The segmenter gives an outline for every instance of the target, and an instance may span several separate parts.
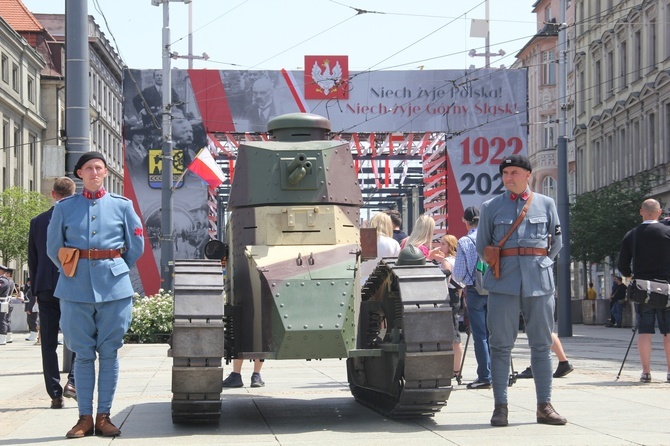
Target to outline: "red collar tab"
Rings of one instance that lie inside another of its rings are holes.
[[[102,197],[106,194],[106,190],[102,186],[98,191],[94,192],[84,189],[82,192],[82,196],[88,199],[98,199]]]
[[[527,190],[520,195],[513,193],[510,194],[510,198],[512,201],[516,201],[519,196],[523,201],[527,201],[530,195],[530,192]]]

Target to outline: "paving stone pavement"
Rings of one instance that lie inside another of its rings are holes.
[[[265,388],[250,388],[251,364],[245,364],[243,370],[244,388],[223,390],[221,421],[218,425],[186,426],[172,424],[170,412],[171,361],[165,344],[128,344],[120,350],[121,373],[111,419],[122,431],[122,436],[114,439],[98,437],[66,440],[64,434],[77,420],[76,402],[67,399],[65,409],[51,410],[43,382],[39,347],[23,340],[25,336],[16,333],[14,343],[0,347],[0,445],[96,445],[115,444],[165,446],[218,444],[241,445],[397,445],[418,444],[422,446],[445,445],[670,445],[670,383],[665,383],[667,367],[660,334],[653,336],[652,384],[639,383],[640,365],[635,342],[632,347],[620,379],[615,380],[632,334],[632,330],[574,324],[572,337],[562,338],[563,346],[576,371],[563,378],[554,380],[553,405],[570,422],[565,426],[538,425],[535,419],[535,394],[532,380],[518,380],[510,390],[510,426],[495,429],[488,424],[493,408],[492,390],[467,390],[465,384],[475,379],[476,364],[471,343],[468,349],[462,386],[456,384],[447,405],[436,417],[410,420],[390,420],[355,402],[348,389],[345,360],[309,361],[267,361],[262,371]],[[513,355],[515,369],[520,372],[529,365],[529,351],[524,333],[520,333]],[[225,365],[224,376],[232,369]]]

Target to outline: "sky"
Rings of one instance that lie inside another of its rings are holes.
[[[349,71],[377,70],[458,69],[484,66],[485,57],[471,57],[467,54],[474,49],[479,53],[485,53],[485,38],[469,38],[472,19],[485,19],[485,0],[478,0],[192,0],[192,22],[193,54],[200,57],[205,52],[210,59],[193,61],[193,68],[287,70],[303,69],[305,55],[349,55]],[[128,67],[138,69],[162,68],[163,5],[153,6],[150,0],[87,0],[88,10]],[[507,55],[491,57],[491,67],[511,66],[517,53],[537,31],[536,19],[532,11],[533,0],[489,0],[490,52],[504,51]],[[170,17],[169,21],[171,52],[183,56],[188,55],[189,5],[173,1],[169,5]],[[29,10],[36,13],[65,13],[65,0],[22,0]],[[187,59],[171,59],[172,68],[189,68]]]

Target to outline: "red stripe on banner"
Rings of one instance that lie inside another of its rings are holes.
[[[301,112],[304,113],[306,112],[306,108],[293,82],[288,73],[285,69],[281,69],[281,72],[284,79],[289,88],[290,91],[294,99],[296,104]]]
[[[378,189],[380,188],[380,184],[376,156],[375,134],[370,132],[369,138],[369,142],[372,155],[372,169],[376,187]]]
[[[133,204],[134,209],[143,225],[144,243],[144,253],[138,260],[136,264],[144,291],[145,295],[151,295],[156,294],[161,286],[161,280],[155,256],[154,256],[143,216],[139,206],[132,182],[131,175],[125,162],[124,164],[124,194]],[[124,157],[125,155],[125,142],[124,144]]]
[[[447,190],[451,192],[448,194],[447,208],[448,212],[447,217],[447,225],[449,229],[449,233],[454,235],[459,238],[467,234],[467,229],[464,222],[462,220],[464,209],[457,183],[454,174],[452,161],[450,160],[448,150],[446,154],[447,160],[447,167],[448,171],[447,178]]]
[[[357,133],[353,133],[352,136],[352,140],[354,141],[357,152],[358,155],[361,156],[361,147],[359,138]],[[360,167],[358,159],[355,162],[355,169],[357,176],[360,172]]]
[[[224,87],[222,83],[220,72],[217,70],[198,70],[190,69],[188,72],[191,84],[202,119],[204,127],[207,132],[220,132],[235,131],[235,127]]]
[[[228,150],[222,145],[214,135],[208,132],[207,135],[212,142],[216,148],[223,152],[227,155],[230,156],[230,154]]]

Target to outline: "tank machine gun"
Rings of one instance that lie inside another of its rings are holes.
[[[227,229],[227,243],[214,242],[204,250],[212,258],[226,257],[226,278],[222,280],[220,263],[209,261],[177,261],[175,265],[175,320],[171,354],[173,358],[173,422],[213,422],[219,419],[221,408],[220,397],[223,372],[220,359],[305,359],[346,358],[350,388],[357,401],[391,417],[433,415],[445,405],[450,393],[453,370],[453,326],[443,273],[435,266],[389,258],[382,260],[362,288],[360,282],[360,261],[366,255],[361,248],[360,211],[363,201],[347,143],[327,139],[331,122],[317,115],[298,113],[276,117],[267,124],[272,141],[250,142],[240,145],[228,207],[231,213]]]

